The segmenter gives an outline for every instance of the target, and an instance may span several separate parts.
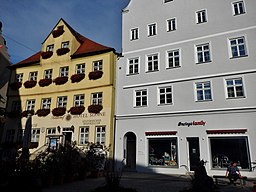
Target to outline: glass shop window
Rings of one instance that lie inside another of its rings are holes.
[[[249,149],[247,137],[213,137],[215,138],[210,138],[211,152],[212,160],[211,158],[212,164],[212,168],[220,169],[221,168],[225,168],[225,169],[229,166],[231,162],[235,161],[240,169],[249,169],[250,165]]]
[[[149,166],[158,166],[173,167],[177,168],[178,166],[178,156],[177,151],[178,153],[177,144],[177,138],[166,138],[162,139],[150,139],[148,140],[149,146],[148,152],[149,156],[148,158],[149,162]]]

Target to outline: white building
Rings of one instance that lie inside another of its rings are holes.
[[[256,82],[256,16],[255,12],[256,6],[256,0],[196,0],[192,1],[182,0],[131,0],[127,7],[123,11],[123,26],[122,31],[123,57],[119,59],[117,67],[117,93],[115,141],[115,158],[119,161],[124,160],[126,167],[143,172],[152,171],[160,173],[181,174],[185,173],[184,165],[188,166],[189,170],[193,171],[199,159],[207,161],[206,168],[209,175],[218,174],[224,175],[228,164],[232,161],[237,161],[243,175],[250,177],[256,177],[256,172],[252,170],[252,162],[256,162],[256,130],[255,126],[256,108],[256,90],[253,82]]]

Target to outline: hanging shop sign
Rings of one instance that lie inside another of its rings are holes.
[[[186,122],[180,122],[179,121],[178,126],[188,126],[186,127],[195,126],[205,126],[206,125],[206,121],[200,120],[202,121],[198,121]]]

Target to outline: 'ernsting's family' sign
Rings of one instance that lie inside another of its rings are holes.
[[[188,127],[193,126],[197,126],[202,125],[200,126],[205,126],[206,122],[207,121],[205,121],[201,120],[203,121],[199,121],[185,122],[180,122],[179,121],[178,126],[187,126]]]

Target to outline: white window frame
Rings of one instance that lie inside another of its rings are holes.
[[[50,140],[50,137],[48,136],[52,136],[56,135],[56,127],[51,127],[53,128],[47,128],[46,131],[46,144],[49,144]]]
[[[211,48],[210,43],[205,43],[201,44],[195,45],[196,61],[197,64],[205,63],[210,62],[212,61],[211,56],[212,55],[211,52]],[[199,61],[199,56],[197,55],[201,54],[202,56],[202,61]],[[209,59],[207,59],[207,52],[209,55]],[[207,46],[208,48],[208,49],[206,48]],[[198,49],[201,48],[201,50]]]
[[[202,9],[204,10],[200,10],[196,12],[196,20],[197,24],[205,23],[208,22],[207,13],[206,9]]]
[[[23,80],[23,73],[18,73],[20,74],[16,74],[16,77],[15,82],[22,82]]]
[[[67,105],[67,96],[60,96],[58,97],[57,98],[57,107],[64,107],[64,109]]]
[[[93,61],[93,71],[102,71],[103,67],[103,60],[96,60],[98,61]]]
[[[230,50],[229,48],[230,54],[230,58],[236,58],[248,56],[246,43],[246,39],[245,36],[241,36],[239,37],[229,38],[229,41],[228,39]],[[232,48],[234,47],[236,50],[238,55],[236,57],[233,53]],[[242,44],[244,48],[244,54],[241,54],[241,50],[240,48]],[[236,41],[236,44],[232,45],[231,41]],[[243,42],[244,43],[239,43],[239,39],[240,41],[242,38]]]
[[[54,48],[54,44],[50,44],[52,45],[47,45],[46,50],[47,51],[52,51],[53,53]]]
[[[76,67],[76,74],[84,74],[85,72],[85,63],[81,63],[83,64],[77,64]]]
[[[141,89],[139,90],[134,90],[134,107],[144,107],[148,106],[148,90],[146,89]],[[137,105],[137,97],[140,101],[139,102],[139,105]],[[140,93],[140,95],[136,94],[139,93]],[[145,102],[146,99],[146,104]]]
[[[60,77],[68,77],[69,71],[69,67],[67,66],[63,67],[61,67],[60,70]]]
[[[96,128],[95,132],[96,130],[95,139],[95,143],[104,144],[106,139],[106,127],[104,126],[98,126],[94,127]]]
[[[244,1],[237,1],[232,3],[233,13],[234,16],[239,15],[245,14],[246,13]]]
[[[50,109],[51,105],[51,98],[43,98],[41,101],[41,109]]]
[[[181,53],[180,49],[172,49],[174,50],[170,50],[166,52],[166,68],[169,69],[181,67],[181,56],[180,52]],[[178,59],[178,65],[176,64],[177,62]],[[179,52],[178,53],[178,54],[175,53]]]
[[[84,145],[88,143],[89,141],[89,127],[87,126],[83,127],[80,127],[79,130],[79,145]]]
[[[29,111],[34,110],[35,106],[35,99],[30,99],[26,101],[26,111]]]
[[[227,78],[226,77],[225,82],[226,98],[229,99],[233,99],[244,98],[246,97],[245,92],[245,88],[243,79],[245,78],[241,77],[234,77],[232,78]],[[237,93],[238,91],[235,89],[238,87],[242,87],[242,91],[243,95],[242,96],[238,96]],[[233,88],[234,96],[235,97],[229,97],[228,90],[228,88]],[[231,85],[227,85],[227,81],[231,81],[234,83]],[[237,80],[241,80],[241,84],[236,84],[235,81]]]
[[[39,142],[40,134],[40,128],[34,128],[36,129],[32,129],[31,136],[31,142]]]
[[[152,24],[148,24],[148,37],[154,36],[157,35],[157,24],[155,23],[150,23]]]
[[[66,42],[62,42],[61,47],[62,48],[69,48],[69,41],[64,41]]]
[[[102,105],[103,99],[103,93],[102,92],[98,92],[96,93],[92,93],[91,96],[91,104],[94,105]]]
[[[171,18],[167,20],[167,32],[169,32],[177,30],[177,19],[175,18]]]
[[[38,72],[36,71],[32,72],[30,72],[29,75],[29,80],[32,81],[36,81],[37,79]]]
[[[139,39],[139,29],[137,26],[136,28],[132,28],[130,31],[130,39],[131,41]]]
[[[158,97],[158,105],[169,105],[173,104],[173,90],[172,86],[166,86],[162,87],[158,87],[158,95],[157,93]],[[162,104],[161,101],[161,96],[164,96],[164,101]],[[168,102],[168,97],[171,96],[171,102]],[[162,92],[161,94],[161,90],[164,90],[163,94]],[[166,89],[171,89],[171,91],[169,91]]]
[[[139,66],[140,59],[139,57],[135,57],[133,58],[129,58],[127,62],[128,62],[127,67],[127,74],[130,75],[139,74],[140,69],[139,68],[140,64]],[[137,59],[137,63],[136,61]]]
[[[211,81],[204,81],[200,82],[195,82],[194,87],[195,85],[195,97],[197,102],[211,101],[213,100],[212,89]],[[198,91],[202,91],[202,93],[203,99],[198,99]],[[211,97],[210,99],[206,98],[206,91],[210,91],[210,97]],[[199,83],[201,85],[203,86],[200,88],[198,88]],[[205,86],[208,84],[209,84],[209,87]]]
[[[44,71],[44,78],[47,79],[52,79],[52,71],[54,70],[50,69],[48,69]]]
[[[74,95],[74,104],[75,108],[77,106],[84,106],[85,95],[83,94],[77,94],[79,95]]]
[[[159,58],[160,60],[159,55],[159,53],[154,53],[152,54],[146,55],[146,72],[150,72],[159,71],[159,65],[160,61]],[[150,70],[149,68],[151,65],[152,69]],[[154,58],[156,55],[157,57],[156,59]],[[157,62],[157,65],[155,65],[155,62]],[[150,59],[151,58],[153,59]]]

